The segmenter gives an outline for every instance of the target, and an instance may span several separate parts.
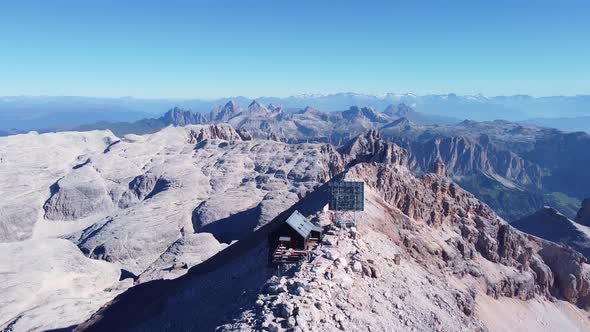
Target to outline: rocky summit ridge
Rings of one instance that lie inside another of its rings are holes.
[[[177,330],[268,331],[407,330],[424,331],[499,330],[525,323],[534,330],[584,330],[590,327],[586,310],[590,305],[590,267],[582,255],[569,248],[522,233],[501,219],[485,204],[441,174],[429,173],[419,177],[414,176],[400,159],[385,158],[356,163],[331,178],[364,181],[366,190],[365,212],[360,213],[357,225],[351,229],[330,231],[324,245],[314,249],[310,261],[283,271],[279,274],[267,262],[268,249],[267,236],[295,210],[325,225],[333,224],[334,214],[323,209],[328,199],[328,185],[324,184],[306,195],[263,227],[190,270],[188,274],[172,281],[140,285],[119,296],[79,327],[79,331],[122,330],[139,331],[162,326]],[[377,134],[370,132],[351,144],[352,150],[380,151]],[[505,315],[504,310],[514,310],[519,315]]]

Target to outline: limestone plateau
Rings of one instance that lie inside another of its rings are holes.
[[[387,114],[359,108],[332,115],[339,120],[360,126],[358,136],[334,134],[334,140],[285,140],[284,131],[257,131],[268,116],[290,116],[277,105],[265,106],[255,103],[240,113],[232,103],[211,113],[206,120],[225,123],[190,125],[190,114],[174,112],[166,116],[181,122],[151,134],[118,136],[107,130],[40,134],[32,133],[0,138],[0,173],[3,199],[0,203],[0,328],[9,331],[39,331],[62,328],[84,331],[213,331],[407,330],[426,331],[497,331],[521,329],[582,331],[590,329],[590,268],[584,255],[565,241],[547,240],[517,230],[454,180],[456,164],[449,163],[443,154],[418,162],[417,154],[394,143],[386,130],[372,127],[374,123],[388,124]],[[296,210],[311,220],[331,225],[336,216],[326,209],[330,182],[343,179],[365,182],[365,210],[358,213],[358,222],[354,228],[332,229],[326,244],[312,249],[309,260],[280,272],[268,265],[268,235]],[[576,221],[585,223],[588,205],[585,201]],[[534,177],[521,175],[510,182],[533,181]],[[321,119],[323,113],[308,109],[306,113]],[[370,127],[352,119],[367,117]],[[436,138],[433,144],[441,146],[444,138]]]

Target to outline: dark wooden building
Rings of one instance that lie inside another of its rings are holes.
[[[309,249],[320,241],[322,233],[322,227],[315,225],[309,221],[298,211],[294,211],[280,227],[270,234],[269,243],[272,254],[272,259],[273,263],[279,263],[296,262],[306,257]]]

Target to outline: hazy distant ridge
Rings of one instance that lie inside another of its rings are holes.
[[[255,98],[262,104],[277,103],[288,109],[301,109],[308,106],[327,111],[339,111],[347,109],[352,105],[372,107],[382,111],[390,104],[404,103],[423,113],[462,119],[483,120],[503,119],[513,121],[522,121],[534,118],[533,123],[541,124],[539,118],[570,118],[587,117],[568,121],[577,123],[575,128],[567,121],[550,121],[553,125],[563,130],[582,129],[590,127],[584,123],[590,122],[590,95],[539,97],[524,95],[488,97],[481,95],[470,95],[462,96],[454,94],[434,95],[395,94],[375,95],[351,93],[336,93],[292,96],[288,97],[265,97]],[[222,98],[209,100],[201,99],[146,99],[129,97],[115,98],[28,96],[0,97],[0,130],[16,129],[27,130],[49,128],[61,128],[103,121],[115,122],[120,121],[134,121],[162,113],[175,106],[189,108],[195,112],[205,113],[230,99],[234,100],[241,107],[247,107],[253,98],[245,97]]]

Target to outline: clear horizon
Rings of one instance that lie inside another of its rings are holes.
[[[141,1],[24,1],[0,4],[0,36],[3,41],[3,50],[0,54],[0,96],[85,96],[101,98],[118,98],[129,96],[140,99],[217,99],[232,96],[263,96],[284,97],[303,94],[331,94],[346,90],[361,94],[380,95],[392,91],[410,91],[418,95],[441,95],[445,94],[499,96],[524,95],[539,96],[590,95],[590,46],[586,41],[590,31],[590,2],[578,0],[556,2],[547,0],[521,1],[388,1],[345,2],[332,0],[287,2],[245,0],[236,2],[226,0],[172,1],[163,4]]]
[[[477,96],[482,96],[486,98],[505,97],[510,97],[525,96],[533,98],[574,97],[589,97],[590,93],[585,94],[537,95],[523,93],[515,94],[489,95],[480,93],[470,94],[461,94],[453,92],[426,94],[420,94],[409,92],[388,92],[380,94],[361,93],[350,91],[344,91],[340,92],[318,93],[306,93],[282,96],[271,95],[251,96],[242,95],[207,97],[192,96],[186,97],[141,97],[129,95],[113,96],[79,95],[64,94],[62,95],[37,95],[31,94],[9,95],[2,95],[0,98],[85,98],[108,99],[124,99],[128,98],[142,100],[169,100],[173,101],[192,100],[213,101],[227,99],[243,98],[253,100],[267,98],[275,98],[282,99],[294,97],[305,97],[307,94],[311,98],[318,96],[332,96],[342,94],[352,94],[378,98],[390,95],[412,95],[418,97],[456,95],[460,97]]]

